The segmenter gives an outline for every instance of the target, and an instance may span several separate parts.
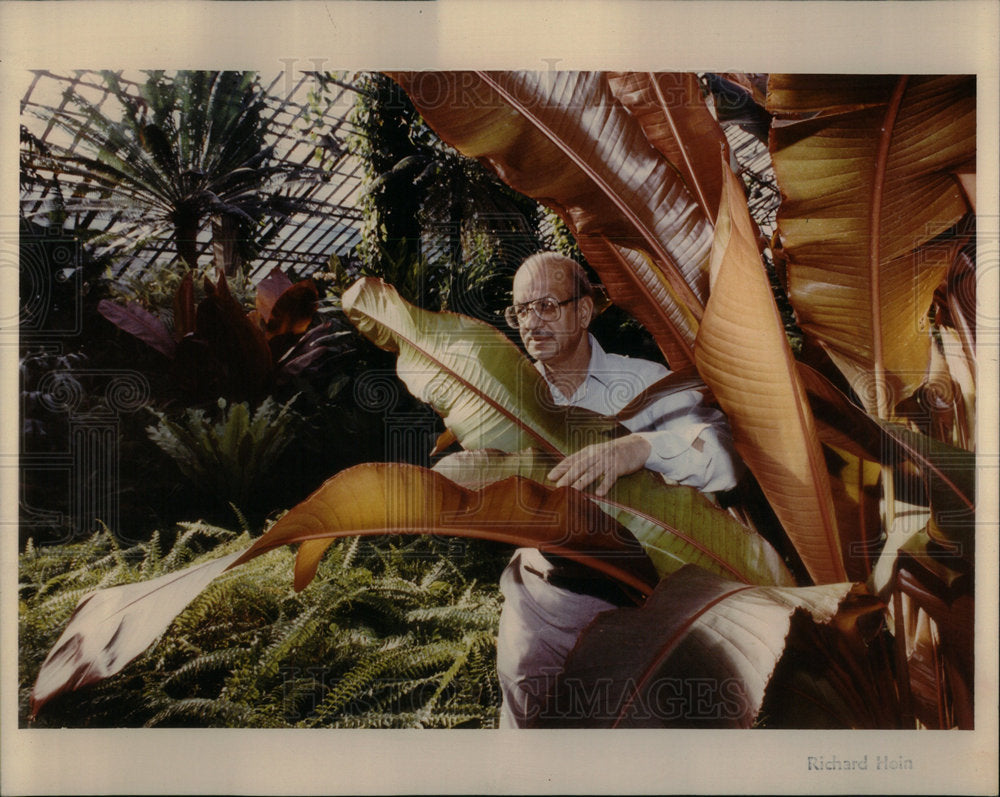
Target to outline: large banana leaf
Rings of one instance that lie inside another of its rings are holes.
[[[945,293],[946,299],[942,304],[946,305],[948,311],[945,325],[956,329],[961,338],[966,357],[971,363],[975,363],[976,337],[976,270],[971,257],[962,251],[955,259],[949,268]]]
[[[964,76],[886,76],[860,80],[851,76],[771,75],[767,106],[778,118],[771,135],[772,159],[783,198],[777,222],[788,265],[788,292],[802,329],[821,343],[849,379],[869,411],[887,419],[896,403],[910,394],[922,383],[928,360],[927,310],[951,259],[946,246],[918,252],[922,244],[952,227],[969,209],[953,173],[976,159],[975,80]]]
[[[756,478],[812,578],[818,583],[844,581],[845,576],[831,487],[814,421],[757,248],[754,230],[739,181],[727,167],[727,177],[712,256],[713,270],[712,292],[697,341],[695,353],[697,368],[728,416],[733,429],[735,445]]]
[[[558,458],[613,435],[620,427],[611,419],[580,409],[555,407],[543,378],[515,346],[488,324],[451,313],[431,313],[411,306],[383,281],[368,278],[357,281],[342,297],[347,316],[377,345],[398,353],[397,373],[414,395],[432,405],[465,449],[497,449],[511,453],[533,447]],[[621,516],[624,506],[602,503],[639,538],[662,575],[694,560],[724,575],[754,583],[792,583],[788,572],[768,543],[727,516],[725,521],[718,518],[706,499],[688,488],[667,485],[660,477],[641,471],[618,480],[619,501],[633,510]],[[542,472],[528,469],[534,479]],[[672,496],[678,490],[688,497]]]
[[[643,471],[618,480],[606,496],[600,497],[587,493],[588,497],[636,537],[660,574],[670,574],[689,562],[729,579],[752,584],[793,585],[794,581],[778,554],[762,537],[744,526],[698,491],[690,487],[670,486],[652,472]],[[508,454],[496,451],[464,451],[445,457],[434,466],[434,470],[467,487],[477,487],[518,476],[551,486],[546,476],[556,461],[533,450]]]
[[[769,682],[785,651],[797,612],[815,624],[853,626],[859,617],[882,606],[875,600],[853,597],[851,583],[795,588],[755,587],[732,582],[690,566],[665,579],[642,607],[603,613],[584,632],[569,656],[558,685],[539,723],[548,727],[656,728],[660,727],[749,728],[757,717]]]
[[[914,700],[914,711],[926,726],[948,728],[956,726],[970,730],[974,724],[975,634],[975,607],[971,568],[960,560],[953,559],[954,568],[941,562],[941,548],[929,535],[921,533],[910,538],[900,549],[896,589],[909,600],[899,605],[916,615],[917,627],[906,635],[907,663]],[[920,622],[923,615],[933,621],[933,628],[923,628]]]
[[[697,76],[693,73],[620,72],[609,74],[608,82],[617,99],[635,116],[650,143],[668,159],[681,173],[705,214],[715,224],[722,190],[722,172],[718,167],[719,155],[729,153],[728,143],[717,120],[708,109],[703,97]]]
[[[451,312],[431,313],[405,302],[393,287],[375,278],[361,278],[342,295],[344,314],[377,346],[397,353],[397,372],[412,394],[434,408],[465,448],[495,448],[512,451],[533,447],[555,454],[565,454],[594,440],[571,442],[571,429],[578,427],[599,438],[609,434],[617,425],[593,413],[574,408],[556,408],[544,379],[515,345],[489,324]]]
[[[656,334],[672,327],[684,340],[692,341],[707,295],[707,265],[711,239],[711,224],[687,188],[678,170],[649,144],[641,127],[614,97],[602,72],[436,72],[432,73],[393,73],[429,125],[445,140],[460,151],[489,165],[509,186],[550,206],[568,223],[585,255],[605,261],[599,270],[612,299]],[[615,248],[643,250],[649,259],[616,258]]]
[[[540,549],[587,565],[614,578],[642,595],[649,594],[657,580],[656,572],[634,539],[606,514],[600,511],[579,492],[568,488],[546,487],[517,475],[472,491],[428,469],[396,463],[370,463],[353,467],[329,479],[308,498],[289,511],[231,566],[236,566],[274,548],[300,542],[295,569],[294,587],[300,591],[313,579],[321,557],[334,538],[362,534],[438,534],[486,539]]]
[[[342,536],[431,533],[489,539],[514,545],[536,547],[579,562],[620,581],[627,589],[644,597],[652,591],[658,575],[633,537],[580,493],[569,488],[549,488],[517,476],[473,492],[434,472],[414,466],[391,463],[359,465],[335,475],[304,501],[289,511],[251,546],[241,553],[228,555],[150,580],[98,590],[84,597],[40,669],[31,695],[34,715],[53,697],[112,676],[145,651],[169,626],[175,617],[217,576],[281,545],[300,543],[293,585],[300,590],[312,580],[320,558],[332,540]]]
[[[642,319],[646,329],[654,339],[672,369],[679,370],[693,363],[693,348],[699,322],[692,312],[680,301],[650,257],[646,252],[615,244],[603,236],[586,236],[574,231],[574,236],[587,261],[598,273],[609,296],[635,317]]]
[[[180,612],[221,573],[235,561],[239,554],[230,554],[149,580],[98,590],[81,598],[66,627],[41,666],[31,692],[32,716],[36,715],[45,703],[59,695],[97,682],[117,673],[155,642]]]

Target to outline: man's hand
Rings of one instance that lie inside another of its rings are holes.
[[[596,495],[603,496],[608,492],[619,477],[635,472],[643,467],[651,451],[650,444],[640,436],[632,434],[614,440],[588,446],[565,458],[549,472],[548,478],[556,483],[556,487],[571,486],[581,490],[600,479],[599,483],[594,491]]]

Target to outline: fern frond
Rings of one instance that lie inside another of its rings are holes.
[[[63,590],[43,601],[37,610],[38,616],[45,618],[53,625],[60,625],[73,611],[81,598],[85,595],[93,591],[90,587]]]
[[[329,723],[331,718],[339,714],[355,695],[379,676],[389,664],[388,658],[378,655],[368,654],[362,661],[345,674],[327,694],[307,722],[307,727],[318,727]]]
[[[480,601],[440,606],[422,607],[410,610],[406,614],[407,621],[416,624],[425,624],[433,628],[447,629],[455,631],[461,631],[467,629],[496,630],[499,622],[499,601]]]
[[[218,543],[234,540],[238,536],[236,532],[204,523],[200,521],[194,522],[181,522],[176,525],[182,530],[162,560],[160,567],[165,573],[182,568],[189,564],[201,553],[193,543],[197,538],[204,536]]]
[[[223,670],[230,671],[245,664],[250,657],[250,651],[243,648],[233,647],[209,652],[189,661],[178,668],[163,680],[162,688],[166,691],[181,686],[190,685],[192,681],[202,678],[207,674]]]
[[[249,525],[245,516],[237,505],[230,501],[228,504],[235,515],[242,531],[247,535],[252,534]]]
[[[168,724],[186,727],[247,727],[252,714],[247,706],[221,699],[189,698],[171,703],[145,723],[145,727],[156,727]]]
[[[344,715],[331,722],[329,727],[339,729],[405,729],[418,727],[416,714],[406,714],[378,711],[380,712],[366,712],[354,715]]]
[[[149,541],[145,546],[146,552],[146,556],[140,569],[140,574],[142,578],[150,578],[160,574],[160,562],[161,558],[160,541],[160,534],[159,530],[154,530]]]
[[[211,584],[174,620],[173,627],[175,633],[195,638],[210,639],[218,636],[211,631],[221,624],[231,634],[242,629],[264,627],[275,621],[280,615],[280,603],[289,588],[286,581],[277,579],[255,578],[256,573],[232,573],[223,575]],[[223,633],[219,641],[225,640],[227,633]]]
[[[98,531],[89,537],[85,539],[81,545],[73,550],[71,563],[69,570],[83,569],[94,560],[98,553],[105,551],[111,547],[111,541],[112,535],[106,534],[102,531]]]
[[[464,727],[469,728],[491,728],[496,727],[498,712],[493,712],[480,706],[471,706],[464,710],[457,708],[452,708],[447,711],[438,712],[419,718],[419,727],[431,729]]]

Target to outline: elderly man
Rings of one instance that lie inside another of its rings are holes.
[[[519,331],[526,350],[549,385],[555,403],[582,407],[607,416],[616,416],[637,395],[670,372],[655,362],[606,353],[587,329],[595,313],[594,291],[581,266],[570,258],[544,251],[525,260],[513,279],[513,305],[504,312],[508,323]],[[498,671],[503,697],[500,727],[525,727],[536,717],[553,682],[581,631],[599,613],[623,604],[623,596],[611,581],[591,576],[569,562],[551,560],[535,549],[518,549],[500,580],[504,600],[498,639]],[[724,415],[703,405],[697,389],[670,394],[622,422],[631,434],[586,447],[563,459],[548,475],[559,486],[571,486],[604,495],[619,477],[646,467],[674,481],[709,492],[731,489],[737,482],[737,468]]]

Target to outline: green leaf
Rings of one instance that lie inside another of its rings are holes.
[[[752,584],[792,586],[794,580],[777,553],[766,541],[694,488],[668,484],[651,471],[641,471],[619,479],[605,498],[589,493],[585,495],[630,531],[641,544],[662,577],[674,572],[686,564],[694,564],[723,577]],[[477,487],[517,475],[552,486],[546,475],[557,461],[532,449],[511,454],[481,450],[453,453],[436,464],[434,470],[467,487]]]
[[[342,304],[346,315],[375,345],[398,354],[397,373],[413,395],[433,407],[466,449],[491,448],[514,451],[532,447],[554,454],[568,454],[612,432],[618,425],[593,413],[575,408],[558,408],[552,403],[548,386],[535,368],[507,338],[488,324],[450,312],[433,313],[416,308],[403,300],[393,287],[375,278],[362,278],[343,295]]]

